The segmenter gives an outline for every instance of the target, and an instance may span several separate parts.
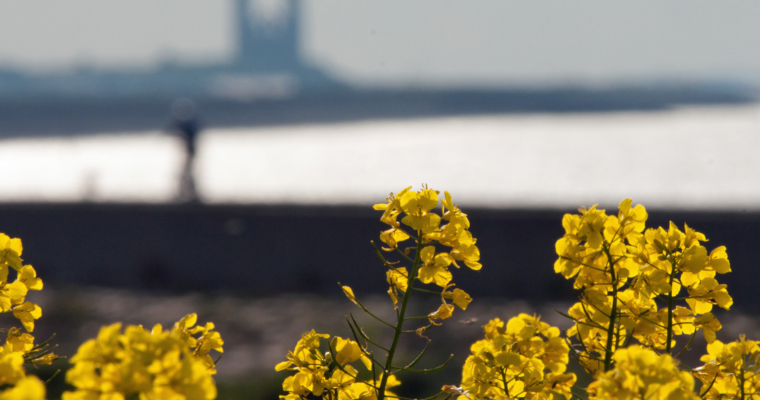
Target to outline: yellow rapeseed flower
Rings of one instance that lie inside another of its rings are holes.
[[[468,357],[463,368],[461,388],[457,388],[456,392],[461,393],[459,400],[466,398],[473,400],[501,400],[522,398],[531,399],[551,399],[564,398],[569,400],[571,396],[570,390],[576,380],[575,374],[564,374],[569,358],[569,348],[565,340],[559,337],[559,329],[542,322],[539,317],[522,314],[509,320],[506,325],[498,319],[491,320],[484,328],[485,339],[477,342],[471,346],[472,355]]]
[[[216,398],[216,385],[212,378],[214,372],[213,361],[209,365],[207,352],[213,349],[221,352],[221,337],[212,332],[213,324],[193,328],[197,318],[193,313],[176,324],[172,331],[164,331],[159,324],[150,332],[139,326],[128,326],[122,334],[120,323],[101,328],[97,338],[84,343],[71,360],[74,365],[66,374],[66,381],[74,386],[77,390],[63,393],[63,400],[83,400],[95,398],[108,399],[120,399],[138,395],[144,399],[187,399],[210,400]],[[200,338],[192,337],[199,334]]]
[[[352,289],[348,286],[342,286],[342,289],[344,293],[350,301],[357,305],[359,305],[359,304],[356,298]]]
[[[422,283],[434,283],[441,287],[446,287],[448,283],[452,280],[452,274],[448,270],[448,266],[452,264],[452,260],[448,253],[443,253],[435,254],[435,246],[427,246],[422,249],[421,254],[421,259],[423,263],[419,270],[419,278]]]
[[[19,380],[14,387],[12,387],[0,392],[0,400],[44,400],[46,393],[45,386],[41,380],[35,376],[27,376]]]
[[[371,361],[359,344],[349,339],[334,337],[330,342],[330,347],[333,352],[321,353],[320,348],[320,339],[329,339],[329,334],[318,334],[313,330],[303,334],[295,349],[287,354],[287,361],[279,363],[275,368],[276,371],[289,370],[297,372],[284,380],[282,388],[289,394],[279,396],[283,400],[298,400],[311,396],[320,396],[340,400],[364,400],[373,398],[375,389],[365,382],[356,382],[358,372],[350,363],[360,360],[369,371],[372,367]]]
[[[617,350],[613,356],[615,360],[615,368],[599,376],[598,380],[591,385],[590,390],[592,397],[597,400],[697,400],[701,397],[693,392],[694,380],[688,372],[679,370],[674,360],[667,354],[660,355],[649,349],[637,345],[633,345],[627,348]]]

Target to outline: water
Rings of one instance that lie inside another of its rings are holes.
[[[601,113],[554,113],[442,116],[354,121],[316,122],[293,125],[233,127],[214,125],[201,133],[193,171],[201,201],[211,204],[369,204],[381,201],[389,192],[426,183],[436,189],[450,191],[461,206],[507,208],[563,208],[600,203],[611,207],[627,196],[654,208],[756,210],[760,202],[760,162],[755,153],[760,144],[760,105],[751,103],[741,105],[695,106],[649,111],[620,111]],[[7,165],[0,202],[129,202],[164,203],[176,201],[185,158],[182,141],[160,129],[103,133],[99,135],[8,139],[0,142],[0,157]]]

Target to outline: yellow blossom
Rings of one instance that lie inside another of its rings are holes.
[[[509,320],[506,325],[498,319],[491,320],[484,328],[485,339],[477,342],[471,346],[472,355],[468,357],[463,368],[461,388],[457,388],[456,393],[461,393],[460,399],[467,398],[474,400],[501,400],[523,398],[547,400],[561,398],[570,399],[570,389],[576,381],[575,374],[563,374],[569,360],[568,356],[569,348],[566,342],[559,337],[559,329],[542,322],[539,317],[522,314]]]
[[[434,320],[438,319],[442,320],[450,318],[453,314],[454,306],[444,303],[443,303],[437,310],[429,314],[429,316],[431,323],[435,323]]]
[[[390,296],[395,308],[395,306],[399,299],[398,298],[397,289],[405,292],[408,287],[408,273],[405,267],[400,267],[395,269],[391,269],[386,272],[387,281],[390,286],[388,292]]]
[[[370,398],[369,385],[362,382],[356,382],[355,378],[359,371],[349,364],[360,359],[367,369],[372,370],[371,362],[357,342],[335,336],[330,342],[331,352],[323,354],[319,351],[320,345],[320,340],[329,338],[328,334],[317,334],[314,330],[303,334],[294,351],[289,352],[287,356],[288,360],[277,365],[274,369],[281,371],[286,369],[296,371],[295,375],[289,376],[283,382],[283,390],[289,394],[280,396],[281,399],[296,400],[312,395],[341,400],[360,399]]]
[[[359,344],[349,339],[343,339],[336,336],[331,343],[331,348],[335,351],[334,358],[341,366],[359,360],[361,360],[365,367],[369,370],[371,370],[371,362],[359,345]]]
[[[6,342],[5,349],[7,351],[24,353],[30,350],[34,347],[34,337],[27,333],[20,333],[19,329],[14,327],[9,329]]]
[[[398,248],[398,243],[409,239],[409,235],[397,228],[392,228],[386,231],[385,231],[380,234],[380,240],[390,246],[381,248],[385,251],[392,251]]]
[[[422,283],[431,283],[433,282],[440,287],[445,287],[452,280],[452,275],[447,268],[453,261],[447,253],[440,253],[436,255],[434,246],[427,246],[422,249],[421,254],[421,259],[423,263],[419,270],[419,278]]]
[[[20,238],[11,238],[7,235],[3,233],[0,233],[0,265],[8,265],[16,270],[20,270],[22,267],[22,261],[20,257],[22,255],[23,247]]]
[[[13,313],[16,318],[20,320],[25,329],[30,332],[34,330],[34,320],[40,318],[42,314],[41,308],[35,304],[28,302],[24,302],[24,303],[13,308]]]
[[[601,375],[595,383],[595,400],[626,400],[630,399],[665,400],[698,400],[699,396],[693,392],[694,380],[688,372],[680,371],[671,357],[666,354],[660,355],[649,349],[636,345],[617,350],[613,356],[615,363],[615,368]]]
[[[36,271],[34,269],[31,265],[26,265],[21,268],[18,273],[18,280],[26,286],[28,290],[42,290],[43,286],[43,283],[41,279],[37,277]]]
[[[342,286],[342,289],[347,298],[352,302],[357,305],[359,305],[358,301],[357,301],[353,291],[349,286]]]
[[[446,299],[452,299],[454,304],[460,308],[465,311],[472,299],[469,294],[462,290],[457,288],[452,291],[445,291],[447,286],[442,293],[442,297]]]
[[[71,360],[74,365],[66,374],[66,380],[77,389],[72,392],[64,392],[63,400],[88,399],[92,397],[104,399],[120,399],[137,395],[141,398],[165,398],[210,400],[216,397],[216,386],[211,376],[216,371],[205,360],[207,350],[213,349],[221,351],[221,338],[212,332],[213,324],[192,328],[198,318],[193,313],[179,321],[171,331],[165,331],[158,325],[150,332],[139,326],[129,326],[121,334],[121,323],[102,328],[97,338],[84,343]],[[202,334],[201,338],[191,338],[195,334]],[[194,350],[191,344],[199,346]]]
[[[406,267],[401,267],[393,269],[387,271],[387,280],[388,284],[399,289],[400,290],[406,292],[408,285],[408,273]]]
[[[44,400],[46,392],[45,386],[40,379],[35,376],[29,376],[20,379],[15,386],[0,392],[0,400]]]
[[[11,352],[13,353],[7,353],[0,356],[0,385],[14,384],[25,376],[23,365],[24,361],[22,353]]]

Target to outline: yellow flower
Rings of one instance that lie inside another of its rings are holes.
[[[438,229],[441,219],[438,215],[430,212],[438,203],[437,192],[430,189],[424,189],[420,192],[408,191],[403,194],[399,194],[398,198],[400,207],[406,215],[401,222],[415,230],[425,233],[430,233]]]
[[[353,291],[349,286],[342,286],[342,289],[347,298],[352,302],[357,305],[359,305],[358,301],[357,301]]]
[[[397,268],[388,270],[386,273],[387,281],[390,286],[388,293],[392,300],[394,307],[396,307],[396,305],[399,300],[398,296],[397,289],[406,292],[408,285],[408,273],[405,267],[399,267]]]
[[[0,311],[5,312],[9,311],[13,305],[15,305],[23,303],[28,290],[26,286],[21,282],[17,281],[6,285],[0,289]]]
[[[63,393],[63,400],[108,399],[121,399],[132,396],[150,399],[187,399],[210,400],[216,397],[216,386],[211,376],[216,371],[204,361],[207,350],[213,349],[221,351],[221,338],[210,331],[214,324],[192,328],[197,319],[192,313],[177,323],[172,331],[164,331],[159,324],[150,332],[139,326],[129,326],[121,334],[121,323],[102,328],[97,338],[84,343],[72,359],[74,367],[66,373],[66,381],[74,386],[77,390]],[[194,334],[202,334],[200,339],[188,339]],[[195,351],[188,343],[199,344]]]
[[[318,334],[313,330],[304,334],[297,344],[296,349],[288,354],[288,360],[277,365],[275,369],[279,371],[289,369],[297,373],[284,379],[283,388],[289,394],[280,396],[281,399],[292,400],[298,400],[311,395],[340,400],[361,399],[369,398],[368,385],[365,383],[355,382],[355,376],[359,373],[350,363],[360,359],[368,370],[372,368],[370,360],[357,342],[335,336],[330,343],[331,352],[322,355],[319,350],[319,342],[321,338],[329,338],[329,335]],[[341,366],[336,368],[336,363]]]
[[[408,187],[399,192],[397,197],[394,197],[393,193],[386,199],[388,203],[384,204],[376,204],[372,207],[376,210],[380,210],[384,211],[383,215],[381,218],[381,222],[385,223],[397,229],[400,225],[396,220],[401,211],[399,202],[398,197],[402,196],[409,191],[412,187]]]
[[[331,343],[331,347],[335,351],[334,358],[341,366],[361,359],[362,362],[368,370],[372,370],[371,362],[359,345],[359,344],[349,339],[343,339],[339,337],[334,337]]]
[[[470,223],[466,215],[453,203],[451,199],[451,195],[446,190],[445,195],[445,200],[442,200],[443,208],[442,212],[444,220],[448,221],[452,226],[456,226],[460,227],[464,229],[469,229]]]
[[[400,193],[398,197],[401,209],[408,215],[422,216],[426,214],[438,205],[438,193],[431,189],[425,189],[419,192],[408,191],[402,194]]]
[[[398,248],[398,243],[409,239],[409,235],[397,228],[392,228],[386,231],[385,231],[380,234],[380,240],[390,246],[381,248],[385,251],[392,251]]]
[[[23,365],[24,361],[22,353],[7,353],[0,356],[0,385],[14,384],[25,376]]]
[[[197,319],[197,315],[193,313],[186,316],[176,323],[171,332],[172,335],[183,342],[188,346],[195,357],[201,359],[209,368],[209,373],[215,373],[215,363],[212,358],[208,353],[213,350],[223,354],[223,340],[218,332],[211,332],[214,328],[214,324],[209,322],[204,326],[195,326]],[[153,329],[153,334],[160,334],[163,330],[160,325],[156,325]]]
[[[434,320],[438,319],[442,320],[450,318],[453,314],[454,306],[443,303],[436,311],[429,314],[429,318],[431,323],[435,324]]]
[[[42,290],[43,286],[43,283],[41,279],[37,277],[36,271],[34,269],[31,265],[26,265],[21,268],[18,273],[18,278],[17,280],[21,282],[26,286],[28,290]]]
[[[701,282],[692,285],[687,289],[691,298],[686,300],[690,307],[695,313],[700,314],[706,313],[712,311],[712,305],[716,304],[721,307],[728,310],[733,303],[731,296],[727,293],[727,286],[724,284],[719,284],[713,277],[708,277],[701,280]]]
[[[407,272],[405,267],[398,267],[400,268],[391,269],[386,272],[386,277],[389,285],[399,288],[402,291],[406,292],[406,289],[409,284],[409,273]]]
[[[209,368],[215,368],[215,363],[208,353],[212,350],[223,353],[223,347],[224,342],[219,332],[206,331],[198,340],[198,345],[196,349],[193,353],[196,357],[202,359]]]
[[[600,375],[595,385],[597,400],[627,399],[676,400],[682,399],[696,400],[700,397],[693,391],[694,381],[689,373],[678,369],[677,365],[670,356],[666,354],[660,355],[649,349],[637,345],[633,345],[627,348],[617,350],[614,354],[615,368],[605,373]]]
[[[23,247],[20,238],[11,238],[4,233],[0,233],[0,264],[5,265],[9,265],[16,270],[22,269],[22,261],[20,257],[23,251]]]
[[[30,350],[34,347],[34,337],[27,333],[20,333],[18,328],[9,328],[5,348],[13,352],[17,352],[24,353]]]
[[[444,253],[435,254],[435,246],[427,246],[422,249],[421,254],[421,259],[423,263],[419,270],[419,280],[427,284],[432,282],[441,287],[445,287],[452,280],[452,275],[447,268],[452,262],[452,260],[448,254]]]
[[[440,223],[441,217],[436,214],[432,213],[428,213],[424,215],[407,215],[402,219],[402,223],[409,226],[413,229],[421,232],[425,234],[433,232],[438,229]]]
[[[704,315],[697,317],[694,321],[694,325],[698,328],[702,329],[705,340],[709,343],[711,343],[716,340],[716,336],[715,332],[721,329],[722,326],[716,317],[711,313],[705,313]]]
[[[42,311],[40,307],[30,302],[25,302],[20,305],[13,308],[13,313],[16,318],[19,319],[22,324],[27,331],[32,332],[34,328],[34,320],[40,318],[42,314]]]
[[[760,342],[748,340],[742,334],[739,340],[731,343],[725,344],[717,340],[707,345],[708,353],[700,358],[706,364],[694,369],[694,375],[701,380],[705,389],[703,397],[709,399],[741,399],[742,391],[746,398],[753,398],[760,387],[760,375],[756,374],[758,357],[760,353]]]
[[[561,398],[570,399],[570,390],[576,380],[575,374],[563,374],[569,359],[568,355],[569,347],[559,336],[559,329],[542,322],[539,317],[522,314],[517,317],[510,319],[504,329],[504,323],[498,319],[491,320],[484,328],[485,340],[480,340],[471,346],[472,355],[468,357],[463,368],[461,387],[455,391],[461,395],[459,399],[468,398],[472,400],[504,400],[516,398],[523,398],[547,400]]]
[[[565,215],[562,222],[566,234],[554,244],[558,257],[554,265],[555,271],[569,279],[575,277],[574,287],[583,291],[580,301],[570,313],[576,324],[568,334],[583,343],[584,350],[580,355],[589,362],[582,362],[591,372],[596,371],[599,364],[592,358],[604,358],[609,352],[606,348],[609,329],[613,329],[617,336],[630,334],[641,343],[656,349],[670,349],[675,340],[672,335],[692,334],[695,329],[704,329],[705,337],[712,341],[720,325],[709,313],[715,304],[727,310],[734,303],[725,286],[714,280],[715,274],[731,272],[724,246],[709,252],[699,243],[707,241],[704,235],[686,226],[682,232],[672,221],[667,228],[645,229],[647,214],[643,206],[633,207],[629,198],[619,204],[618,216],[610,216],[595,207],[580,210],[580,215]],[[685,300],[688,309],[675,304],[670,299]],[[679,299],[683,288],[689,293],[684,299]],[[667,306],[659,309],[655,300],[664,302]],[[609,317],[613,312],[613,298],[617,298],[612,321]],[[612,342],[613,350],[621,343]]]
[[[489,321],[483,328],[487,339],[493,339],[496,335],[505,333],[504,329],[505,323],[498,318]]]
[[[544,396],[538,397],[536,399],[541,399],[552,400],[560,398],[560,396],[565,397],[566,400],[570,400],[573,396],[571,390],[577,380],[576,374],[570,373],[558,374],[552,373],[548,373],[545,380],[546,382],[543,392]]]
[[[0,392],[0,400],[44,400],[46,393],[45,387],[41,380],[35,376],[29,376],[20,379],[15,386]]]
[[[350,389],[350,396],[338,398],[340,400],[377,400],[375,389],[367,383],[363,382],[355,382]],[[386,397],[395,398],[396,394],[389,390],[400,385],[400,382],[395,375],[390,375],[387,380],[385,394]],[[376,380],[378,383],[382,378],[382,372]]]
[[[462,290],[457,288],[452,291],[446,291],[447,286],[442,293],[442,297],[446,299],[452,299],[454,304],[464,311],[472,300],[469,294]]]
[[[458,246],[452,249],[451,254],[452,261],[453,260],[464,261],[465,265],[474,270],[480,270],[483,266],[479,263],[480,255],[479,250],[475,244],[476,240],[469,231],[462,230],[457,238]],[[456,262],[453,262],[456,266]]]
[[[332,339],[331,344],[332,349],[335,351],[334,358],[340,365],[344,365],[356,361],[360,359],[363,353],[359,345],[355,342],[348,339],[344,339],[336,336]]]

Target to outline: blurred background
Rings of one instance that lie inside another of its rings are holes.
[[[425,397],[445,383],[458,384],[461,365],[488,319],[535,312],[562,328],[569,325],[552,310],[565,311],[577,295],[566,280],[553,274],[554,243],[562,234],[561,215],[595,203],[612,210],[627,196],[648,207],[651,226],[686,223],[710,237],[708,248],[726,244],[734,272],[722,278],[736,302],[731,312],[720,315],[725,327],[717,336],[726,340],[757,331],[760,299],[754,284],[760,277],[753,253],[760,235],[760,54],[757,49],[759,3],[747,0],[720,3],[698,0],[569,3],[552,0],[516,1],[383,1],[215,0],[16,2],[2,0],[0,8],[0,112],[0,231],[24,241],[24,257],[45,281],[45,291],[29,295],[46,313],[37,326],[41,336],[57,331],[62,354],[70,355],[102,325],[120,320],[136,324],[172,323],[190,311],[216,323],[227,343],[217,376],[221,399],[275,399],[285,375],[272,370],[304,332],[313,328],[345,337],[350,334],[342,319],[352,308],[335,283],[348,284],[375,309],[391,313],[382,269],[369,243],[384,229],[371,205],[410,185],[449,191],[469,217],[482,254],[482,271],[456,270],[454,281],[476,300],[431,336],[437,349],[427,368],[454,351],[453,365],[432,377],[407,377],[400,394]],[[415,311],[427,314],[440,299],[423,301]],[[421,344],[411,341],[403,347],[410,356]],[[367,320],[368,332],[382,330]]]

